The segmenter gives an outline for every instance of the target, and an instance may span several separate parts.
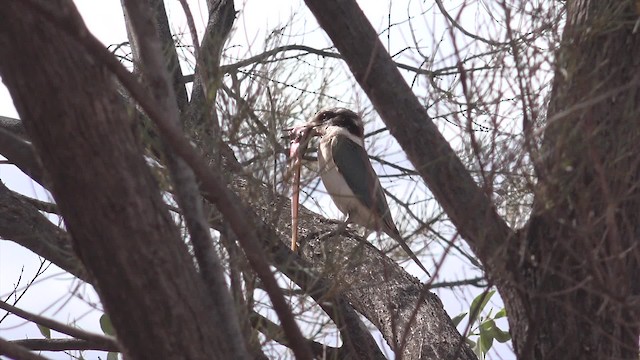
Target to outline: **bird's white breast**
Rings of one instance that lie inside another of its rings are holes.
[[[371,212],[358,200],[340,172],[338,170],[333,160],[332,143],[336,136],[346,136],[357,143],[362,146],[362,140],[354,136],[344,129],[339,127],[328,127],[326,130],[319,143],[318,156],[319,166],[321,178],[326,189],[335,204],[342,213],[350,216],[350,220],[358,224],[365,226],[369,225],[373,216]]]

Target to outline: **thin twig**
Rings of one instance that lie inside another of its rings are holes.
[[[477,277],[469,279],[454,281],[445,281],[431,284],[429,287],[432,290],[438,288],[449,288],[465,286],[471,285],[477,287],[484,288],[488,286],[488,284],[485,277]]]
[[[185,14],[190,33],[192,40],[194,51],[194,55],[196,59],[198,59],[200,50],[199,42],[195,24],[192,13],[188,4],[186,0],[179,0]]]
[[[235,72],[241,68],[252,65],[256,63],[263,62],[270,57],[274,56],[282,52],[293,51],[303,51],[307,53],[290,58],[297,58],[303,55],[317,55],[327,58],[331,58],[343,60],[343,56],[338,53],[321,49],[317,49],[309,46],[292,44],[293,45],[285,45],[274,48],[246,59],[240,60],[236,63],[220,66],[220,73],[226,73]],[[398,68],[416,73],[417,74],[433,77],[456,74],[457,70],[456,66],[450,66],[435,70],[429,70],[414,66],[398,62],[394,62]],[[498,51],[492,50],[485,53],[475,55],[463,60],[466,62],[485,55],[490,55]],[[480,67],[471,69],[469,71],[486,70],[492,69],[495,67],[489,66]],[[185,75],[184,82],[190,82],[194,80],[194,75]]]

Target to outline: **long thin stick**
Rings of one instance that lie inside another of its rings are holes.
[[[292,185],[291,208],[291,216],[292,220],[291,229],[291,251],[297,251],[298,233],[299,198],[300,186],[301,160],[301,139],[304,135],[300,133],[297,127],[291,130],[290,136],[291,140],[289,157],[290,157],[293,175]]]
[[[290,149],[289,156],[291,163],[291,171],[293,176],[291,204],[292,231],[291,238],[291,250],[295,252],[298,244],[299,204],[300,182],[302,158],[309,143],[310,138],[314,135],[313,129],[306,125],[303,125],[288,129],[290,138]]]
[[[291,205],[292,217],[291,251],[297,251],[298,231],[299,198],[300,186],[301,160],[299,154],[294,154],[293,167],[293,177]]]

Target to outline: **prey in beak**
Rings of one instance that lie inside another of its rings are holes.
[[[291,251],[297,251],[298,241],[298,226],[299,204],[300,178],[302,159],[312,138],[318,135],[316,128],[316,123],[309,122],[305,124],[284,130],[289,133],[290,145],[289,157],[291,170],[290,174],[293,178],[292,187],[291,209],[292,220]]]

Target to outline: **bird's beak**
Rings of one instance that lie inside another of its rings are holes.
[[[293,159],[304,154],[312,138],[319,135],[316,130],[316,126],[307,123],[302,125],[293,127],[292,128],[284,129],[288,134],[290,142],[290,159]]]
[[[316,136],[320,136],[324,135],[324,131],[323,122],[316,117],[314,115],[314,117],[310,119],[307,123],[304,124],[304,126],[311,129],[311,132],[310,137]]]
[[[281,137],[284,138],[288,137],[291,144],[290,153],[290,157],[293,157],[295,153],[304,154],[312,138],[316,136],[324,136],[324,131],[323,122],[315,116],[304,124],[282,130],[288,134]]]

